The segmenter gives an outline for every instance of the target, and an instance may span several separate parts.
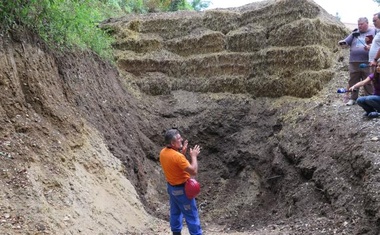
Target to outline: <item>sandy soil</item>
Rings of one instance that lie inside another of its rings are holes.
[[[336,93],[336,88],[345,87],[348,79],[347,63],[348,51],[338,50],[334,51],[333,79],[325,83],[317,94],[308,99],[283,96],[277,98],[259,97],[244,93],[216,92],[199,92],[180,89],[154,95],[142,92],[116,68],[91,53],[84,52],[60,54],[47,48],[36,36],[28,32],[17,31],[6,37],[0,37],[0,160],[0,234],[169,234],[168,209],[165,182],[158,161],[158,153],[162,146],[162,131],[169,127],[177,126],[192,145],[200,144],[202,149],[198,179],[202,186],[202,191],[197,200],[205,234],[267,234],[379,234],[379,184],[378,119],[362,119],[362,110],[357,105],[350,107],[344,105],[342,95]]]

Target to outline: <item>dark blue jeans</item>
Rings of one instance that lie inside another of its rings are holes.
[[[170,205],[170,224],[172,232],[181,232],[182,228],[182,220],[184,216],[190,235],[202,235],[202,231],[198,212],[195,199],[188,199],[186,195],[185,196],[184,186],[174,187],[168,184],[167,189],[169,195]]]
[[[367,113],[374,112],[380,112],[380,96],[376,95],[370,95],[368,96],[363,96],[358,98],[357,100],[357,104],[363,108]]]

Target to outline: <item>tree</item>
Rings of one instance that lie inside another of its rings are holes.
[[[208,8],[211,2],[211,1],[195,0],[193,0],[191,3],[192,8],[197,11],[200,11],[204,9]]]

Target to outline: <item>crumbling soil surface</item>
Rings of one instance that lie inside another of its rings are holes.
[[[203,188],[197,199],[202,223],[206,234],[379,234],[380,204],[379,165],[379,119],[364,119],[359,106],[346,107],[342,95],[336,93],[337,88],[347,86],[347,51],[337,51],[333,79],[314,97],[302,99],[289,96],[277,98],[258,98],[245,94],[217,93],[201,93],[179,90],[163,95],[152,96],[140,92],[120,77],[117,69],[90,53],[67,53],[61,56],[49,50],[33,34],[15,33],[9,38],[1,37],[0,151],[1,165],[0,234],[170,234],[168,223],[168,207],[165,183],[158,161],[158,153],[162,145],[162,130],[172,127],[178,127],[192,146],[199,143],[202,147],[199,163],[200,169],[197,178]]]
[[[318,95],[308,99],[297,99],[290,97],[282,97],[278,99],[258,98],[227,94],[200,94],[178,91],[165,98],[170,105],[164,104],[163,110],[181,118],[177,119],[180,128],[192,144],[200,144],[203,148],[198,179],[203,185],[201,194],[198,199],[202,219],[206,224],[219,225],[223,232],[238,231],[248,234],[331,234],[378,234],[375,198],[378,156],[378,119],[369,120],[362,117],[362,110],[358,105],[350,107],[344,105],[343,95],[335,93],[337,88],[344,87],[348,78],[347,63],[337,62],[335,76]]]

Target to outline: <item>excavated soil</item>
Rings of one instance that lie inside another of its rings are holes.
[[[162,133],[167,128],[178,127],[191,146],[198,143],[202,146],[197,179],[201,184],[201,193],[197,198],[204,234],[252,234],[256,235],[299,234],[380,234],[379,137],[379,119],[363,119],[361,108],[356,105],[349,107],[344,105],[342,95],[335,92],[337,88],[346,86],[348,78],[347,63],[348,51],[335,48],[330,49],[331,64],[315,77],[320,85],[317,89],[300,89],[298,97],[289,95],[295,88],[287,84],[283,94],[265,96],[256,91],[234,92],[249,83],[238,84],[235,91],[228,90],[232,81],[226,78],[227,83],[217,82],[220,87],[212,92],[203,91],[208,84],[197,90],[196,86],[188,87],[179,83],[190,84],[184,78],[176,77],[178,84],[167,83],[171,75],[160,72],[133,73],[122,67],[113,66],[89,52],[69,52],[61,54],[48,48],[31,32],[19,30],[0,37],[0,160],[0,234],[169,234],[167,197],[164,178],[158,162],[158,154],[163,144]],[[233,81],[251,71],[243,69],[243,73],[233,75]],[[346,32],[337,26],[338,36]],[[280,74],[272,73],[273,79]],[[146,71],[147,64],[140,69]],[[149,83],[150,76],[156,78]]]

